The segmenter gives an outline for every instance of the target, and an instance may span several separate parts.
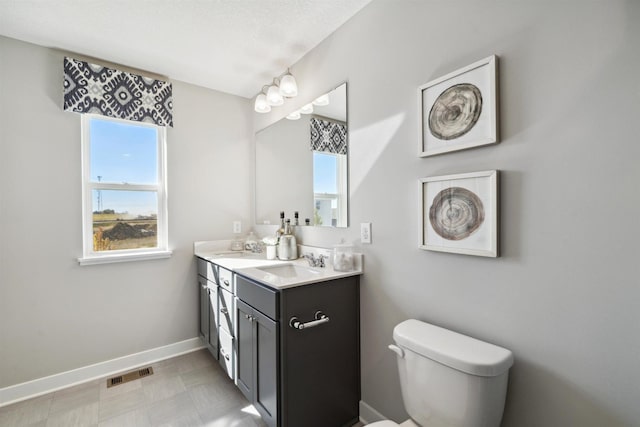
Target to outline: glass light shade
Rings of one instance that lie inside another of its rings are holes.
[[[290,120],[296,120],[300,119],[301,115],[299,110],[297,111],[295,111],[287,115],[286,118]]]
[[[312,103],[317,106],[325,106],[329,104],[330,100],[329,101],[329,96],[328,94],[324,94],[314,100]]]
[[[269,104],[269,105],[274,106],[278,106],[283,105],[284,101],[284,97],[280,94],[279,89],[275,84],[272,84],[268,89],[266,97]]]
[[[305,114],[309,114],[313,113],[313,104],[310,103],[304,106],[300,109],[300,113]]]
[[[257,112],[262,113],[267,113],[271,111],[271,107],[267,101],[267,97],[264,93],[260,93],[256,98],[254,106],[254,110]]]
[[[280,83],[279,91],[282,96],[287,97],[293,97],[297,96],[298,92],[297,84],[295,78],[290,74],[286,74],[281,78]]]

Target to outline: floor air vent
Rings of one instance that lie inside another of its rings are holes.
[[[133,371],[111,378],[107,380],[107,386],[108,388],[148,376],[153,374],[153,370],[151,366],[137,370]]]

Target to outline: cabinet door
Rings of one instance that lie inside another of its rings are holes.
[[[208,342],[212,355],[218,360],[218,321],[217,317],[218,313],[218,287],[215,283],[207,281],[208,287],[208,309],[209,313],[208,318],[209,322],[208,327],[209,333],[208,338]]]
[[[199,295],[199,315],[200,313],[199,332],[200,336],[206,344],[209,340],[209,299],[207,281],[204,277],[198,275]]]
[[[253,366],[254,364],[254,343],[255,339],[254,332],[253,309],[242,301],[237,299],[236,302],[236,308],[237,317],[236,321],[237,335],[237,369],[236,384],[249,402],[253,402],[254,398],[253,394],[254,372]]]
[[[254,376],[253,393],[254,397],[253,402],[255,407],[261,415],[264,422],[270,427],[274,427],[278,425],[278,400],[279,392],[278,381],[279,375],[278,350],[279,336],[278,323],[256,310],[253,310],[254,336]]]

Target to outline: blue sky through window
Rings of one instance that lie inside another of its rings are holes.
[[[90,178],[92,182],[97,182],[123,184],[157,184],[158,178],[158,130],[152,127],[96,118],[91,118],[90,123]],[[158,207],[157,192],[143,191],[101,190],[94,190],[92,196],[93,211],[100,211],[111,209],[118,213],[127,212],[131,215],[157,215]]]
[[[335,194],[338,192],[337,187],[337,160],[336,155],[314,151],[313,154],[313,183],[314,193],[330,193]]]
[[[90,126],[91,140],[90,159],[91,181],[96,182],[124,183],[135,184],[156,184],[158,179],[157,136],[158,130],[152,127],[104,120],[93,118]]]

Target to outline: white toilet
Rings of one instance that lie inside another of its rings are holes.
[[[390,421],[375,422],[368,427],[496,427],[500,425],[503,412],[507,388],[508,372],[513,363],[513,355],[509,350],[448,330],[410,318],[394,327],[393,335],[396,345],[389,345],[390,349],[397,353],[398,366],[403,399],[406,411],[412,418],[400,424]]]

